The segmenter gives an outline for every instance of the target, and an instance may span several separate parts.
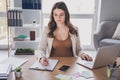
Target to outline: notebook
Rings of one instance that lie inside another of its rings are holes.
[[[48,66],[44,66],[39,63],[39,61],[36,61],[30,68],[30,69],[41,70],[49,71],[53,71],[57,64],[59,60],[53,59],[48,59],[49,65]]]
[[[91,58],[93,58],[93,61],[89,61],[83,60],[80,58],[77,60],[77,64],[79,64],[91,69],[100,67],[110,64],[114,63],[114,62],[116,59],[120,51],[120,45],[110,45],[112,46],[108,46],[100,47],[97,51],[95,55],[92,56],[95,56]]]

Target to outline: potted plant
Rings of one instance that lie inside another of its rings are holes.
[[[25,48],[25,49],[20,48],[16,50],[15,55],[34,55],[34,49],[29,48]]]
[[[15,76],[16,78],[20,78],[22,75],[22,70],[21,72],[22,68],[18,67],[15,69]]]

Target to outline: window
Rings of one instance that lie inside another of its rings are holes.
[[[71,17],[71,21],[73,24],[74,25],[78,27],[79,29],[80,35],[80,39],[82,47],[82,48],[86,49],[87,48],[92,48],[89,46],[93,46],[92,41],[92,36],[93,38],[92,34],[94,33],[92,33],[94,29],[95,18],[96,12],[95,14],[96,1],[94,0],[61,0],[65,2],[69,10]],[[52,7],[54,4],[55,3],[59,1],[62,1],[60,0],[42,0],[42,4],[43,18],[43,26],[47,26],[47,24],[49,20],[50,10],[51,12]]]
[[[0,17],[0,39],[2,39],[6,38],[7,32],[6,22],[6,18],[2,17]]]
[[[8,41],[7,38],[7,23],[6,10],[6,0],[1,0],[0,3],[0,48],[3,48],[1,49],[6,48],[7,48]]]

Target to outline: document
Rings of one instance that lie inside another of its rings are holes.
[[[39,63],[39,61],[37,61],[29,68],[31,69],[42,70],[49,71],[53,71],[59,60],[52,59],[48,59],[49,64],[47,65],[49,66],[44,66]]]
[[[0,64],[0,78],[3,77],[8,77],[10,73],[12,70],[12,65],[6,64]]]

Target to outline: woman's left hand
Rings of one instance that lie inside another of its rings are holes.
[[[81,57],[83,60],[92,61],[93,60],[92,57],[91,57],[87,54],[83,53],[82,55],[81,53]]]

